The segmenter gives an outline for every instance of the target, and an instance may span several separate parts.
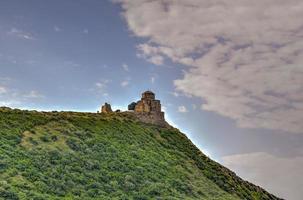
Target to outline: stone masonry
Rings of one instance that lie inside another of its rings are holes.
[[[149,91],[145,91],[142,95],[141,100],[132,103],[128,105],[128,109],[130,113],[131,110],[133,114],[140,120],[146,123],[149,123],[162,126],[168,126],[168,124],[165,120],[164,116],[164,112],[161,111],[161,105],[160,100],[155,99],[155,95],[153,92]],[[101,111],[103,113],[112,113],[111,105],[107,103],[106,103],[102,106]]]
[[[104,113],[109,113],[113,112],[111,108],[111,105],[107,103],[105,103],[101,108],[101,112]]]
[[[161,125],[165,125],[166,123],[164,117],[164,112],[161,111],[161,105],[160,100],[156,100],[155,98],[155,94],[154,93],[150,91],[145,91],[147,92],[142,93],[142,98],[136,104],[134,110],[134,112],[141,121],[149,123]]]

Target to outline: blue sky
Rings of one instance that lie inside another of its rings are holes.
[[[81,0],[47,1],[29,0],[25,2],[11,0],[0,2],[0,105],[26,109],[47,110],[67,110],[96,112],[104,101],[111,103],[114,108],[125,110],[130,102],[138,100],[142,92],[148,89],[153,90],[161,101],[168,120],[183,131],[195,144],[212,158],[233,169],[243,177],[264,187],[275,194],[292,199],[298,199],[302,193],[294,188],[299,185],[303,187],[302,176],[290,175],[281,176],[291,169],[297,174],[303,174],[302,170],[294,167],[303,164],[303,129],[302,125],[303,75],[301,53],[303,49],[302,34],[302,22],[297,19],[303,8],[299,1],[293,0],[287,5],[267,0],[268,10],[265,9],[261,1],[252,6],[246,1],[239,3],[230,3],[224,0],[208,5],[207,1],[174,2],[170,1],[135,1],[121,0],[115,1]],[[274,175],[280,176],[275,179],[267,175],[275,165],[279,165]],[[287,6],[298,8],[289,15],[285,11]],[[289,25],[280,26],[278,22],[284,22]],[[263,165],[265,160],[269,161],[267,165]],[[289,179],[291,183],[283,182]]]

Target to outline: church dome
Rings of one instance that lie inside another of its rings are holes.
[[[142,99],[155,99],[155,95],[152,91],[148,90],[149,91],[145,91],[143,94],[142,92]]]

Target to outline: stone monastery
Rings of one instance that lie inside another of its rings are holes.
[[[147,123],[151,123],[153,124],[166,126],[167,124],[164,117],[164,112],[161,111],[161,105],[160,100],[156,100],[155,98],[155,94],[153,92],[149,91],[145,91],[142,95],[141,100],[134,102],[128,105],[128,111],[126,112],[132,112],[138,118],[142,121]],[[106,103],[101,107],[101,113],[109,113],[113,112],[111,108],[110,104]],[[120,112],[119,110],[115,112]]]

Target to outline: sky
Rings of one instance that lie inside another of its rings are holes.
[[[36,110],[64,110],[96,112],[104,102],[109,102],[114,109],[126,110],[129,103],[138,100],[143,91],[152,90],[160,100],[167,120],[182,131],[208,156],[233,170],[241,177],[263,187],[275,195],[292,200],[300,200],[303,195],[303,22],[303,2],[299,0],[233,0],[218,0],[214,1],[202,0],[80,0],[31,0],[23,1],[13,0],[7,1],[1,0],[0,5],[0,106]]]

